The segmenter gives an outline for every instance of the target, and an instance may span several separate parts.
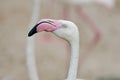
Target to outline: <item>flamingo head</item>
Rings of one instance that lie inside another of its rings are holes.
[[[78,37],[79,35],[79,33],[77,28],[75,24],[69,21],[63,20],[59,20],[47,19],[43,19],[39,21],[31,30],[28,34],[29,37],[36,33],[44,31],[51,32],[52,32],[59,37],[63,38],[64,39],[69,41],[75,39],[77,35]]]

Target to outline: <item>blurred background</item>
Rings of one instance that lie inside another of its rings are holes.
[[[67,0],[41,0],[40,3],[40,11],[39,20],[43,18],[61,19],[65,19],[66,16],[70,15],[69,19],[68,20],[72,21],[78,25],[80,33],[80,47],[81,45],[80,51],[81,63],[79,64],[78,77],[78,78],[82,78],[90,80],[120,80],[120,42],[119,44],[120,38],[120,0],[92,0],[88,0],[92,2],[86,2],[83,0],[71,0],[74,2],[70,2]],[[28,30],[28,25],[30,21],[33,5],[33,0],[0,0],[0,80],[28,80],[27,74],[26,59],[26,45]],[[68,55],[70,55],[69,46],[67,42],[57,37],[51,33],[41,32],[41,33],[34,35],[36,36],[35,41],[35,54],[37,63],[37,67],[40,79],[43,80],[63,80],[66,78],[67,72],[67,65]],[[76,5],[80,5],[85,14],[87,15],[96,26],[100,33],[100,39],[97,44],[92,47],[91,50],[87,51],[87,47],[90,42],[94,36],[94,33],[89,26],[90,23],[86,22],[87,18],[86,20],[80,16],[84,16],[79,14],[79,18],[76,10],[75,12]],[[84,55],[88,55],[85,58]],[[105,3],[103,2],[106,1]]]

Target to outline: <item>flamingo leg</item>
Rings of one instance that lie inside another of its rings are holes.
[[[87,60],[87,57],[91,54],[88,54],[89,52],[90,51],[97,45],[101,38],[101,33],[99,29],[97,27],[92,21],[89,17],[89,16],[86,15],[82,9],[83,8],[79,5],[77,5],[76,7],[75,5],[75,10],[78,16],[81,17],[82,17],[83,20],[86,21],[87,25],[88,24],[92,31],[94,35],[93,39],[91,40],[86,49],[86,51],[85,51],[83,56],[81,58],[80,56],[79,65],[79,69],[81,64],[82,65],[84,62],[86,58]]]
[[[78,4],[75,8],[76,12],[79,17],[82,17],[83,20],[86,21],[87,25],[88,24],[92,31],[94,35],[93,39],[92,40],[89,44],[87,48],[87,52],[90,52],[88,51],[92,50],[93,46],[94,48],[96,44],[97,46],[98,41],[99,42],[101,38],[101,32],[100,31],[94,23],[89,17],[89,16],[86,15],[82,9],[83,8],[79,5]]]

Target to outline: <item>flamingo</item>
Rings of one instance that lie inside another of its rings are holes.
[[[90,4],[96,3],[102,5],[107,8],[109,9],[113,9],[115,5],[115,0],[63,0],[62,2],[66,4],[66,2],[69,6],[64,6],[63,15],[65,20],[66,18],[68,20],[70,17],[69,11],[70,12],[69,10],[72,8],[68,7],[71,6],[71,5],[75,7],[75,11],[78,16],[79,17],[83,19],[89,26],[87,27],[90,27],[94,35],[93,39],[92,39],[90,44],[88,46],[86,51],[88,52],[88,51],[92,50],[93,47],[100,41],[101,37],[101,33],[99,29],[98,28],[94,23],[84,11],[83,12],[82,6],[79,5]]]
[[[65,5],[63,9],[63,15],[64,19],[69,20],[71,16],[70,14],[70,10],[73,9],[74,9],[75,13],[78,17],[83,19],[86,23],[87,25],[88,23],[88,26],[92,31],[94,35],[93,34],[93,38],[90,42],[86,48],[85,52],[84,53],[86,54],[84,54],[79,62],[80,62],[80,66],[79,64],[80,67],[85,60],[90,54],[87,53],[90,51],[97,45],[101,38],[101,32],[98,27],[100,26],[97,26],[94,22],[94,20],[93,22],[89,15],[84,12],[83,8],[84,7],[80,5],[83,5],[88,4],[86,5],[90,4],[94,4],[94,3],[102,5],[108,9],[113,9],[115,5],[115,0],[62,0],[62,4],[63,2]],[[74,8],[71,8],[72,7]]]
[[[78,64],[79,58],[79,32],[77,27],[73,22],[65,20],[61,20],[47,19],[41,19],[30,31],[28,34],[29,37],[35,34],[36,33],[43,31],[50,32],[54,33],[55,35],[67,41],[68,41],[69,45],[70,43],[71,48],[71,52],[70,65],[68,73],[67,78],[66,80],[76,80],[76,79],[77,75]],[[83,80],[81,79],[77,79],[78,80]]]
[[[31,38],[27,38],[26,49],[26,65],[27,69],[28,77],[29,80],[39,80],[36,66],[35,52],[34,48],[35,50],[35,43],[34,45],[35,40],[34,39],[36,38],[33,37]],[[30,30],[31,26],[31,25],[35,24],[38,20],[40,13],[40,4],[41,0],[33,0],[33,7],[30,21],[28,29],[29,28]]]
[[[102,5],[107,8],[110,9],[112,9],[115,5],[115,1],[117,0],[66,0],[63,2],[68,3],[72,5],[85,4],[89,4],[96,3]]]

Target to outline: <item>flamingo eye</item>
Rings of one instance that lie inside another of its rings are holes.
[[[67,28],[67,27],[64,23],[63,26],[64,29]]]

